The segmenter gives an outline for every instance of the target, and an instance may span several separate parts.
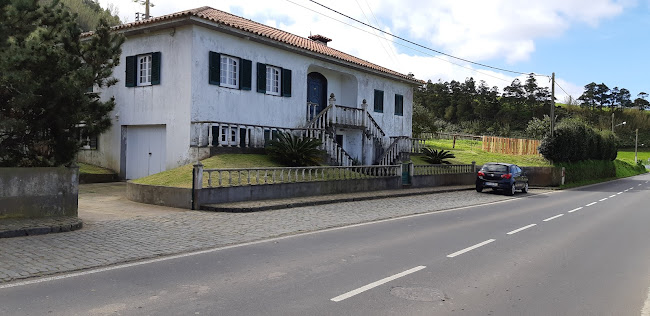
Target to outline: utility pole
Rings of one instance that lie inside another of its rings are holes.
[[[637,163],[637,159],[638,159],[637,155],[638,145],[638,127],[636,130],[635,147],[635,166]]]
[[[150,5],[149,0],[145,0],[145,20],[148,19],[149,19],[150,15],[150,7],[149,9]]]
[[[551,97],[550,119],[550,133],[552,139],[554,135],[555,115],[554,113],[555,109],[555,74],[553,71],[551,79],[552,80],[551,91],[552,96]]]
[[[614,112],[612,112],[612,121],[611,119],[612,123],[611,122],[612,126],[612,133],[614,133],[614,126],[615,128],[614,121]]]

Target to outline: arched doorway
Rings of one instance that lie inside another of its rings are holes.
[[[312,72],[308,74],[307,81],[307,102],[318,104],[315,113],[311,113],[310,120],[319,113],[326,107],[327,103],[327,79],[321,74],[317,72]]]

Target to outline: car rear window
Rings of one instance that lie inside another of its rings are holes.
[[[508,166],[504,165],[494,164],[487,164],[489,165],[485,165],[482,169],[485,171],[492,172],[498,172],[507,173],[508,171]]]

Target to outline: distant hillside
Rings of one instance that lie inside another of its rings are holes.
[[[58,0],[71,12],[77,14],[77,22],[83,31],[90,31],[95,29],[101,18],[103,18],[108,21],[110,26],[122,24],[121,22],[116,8],[102,8],[97,0]],[[41,3],[51,3],[53,0],[41,0]]]

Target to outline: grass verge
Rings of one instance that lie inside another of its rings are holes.
[[[482,142],[470,140],[456,140],[455,148],[453,148],[453,140],[427,140],[425,145],[438,149],[449,150],[456,158],[448,160],[454,164],[471,164],[472,161],[475,161],[477,165],[482,165],[488,162],[497,162],[512,163],[521,166],[551,166],[550,162],[539,155],[511,155],[487,152],[482,150]],[[427,164],[423,159],[413,159],[415,164]]]
[[[77,163],[79,167],[79,173],[82,174],[115,174],[115,172],[109,169],[108,169],[93,165],[84,163]]]
[[[218,168],[252,168],[275,167],[283,167],[283,166],[271,160],[268,156],[261,154],[220,154],[201,161],[205,169]],[[192,188],[192,176],[193,164],[188,164],[183,166],[165,171],[145,177],[133,180],[134,183],[150,185],[166,186],[188,188]],[[204,182],[207,184],[207,178]]]

